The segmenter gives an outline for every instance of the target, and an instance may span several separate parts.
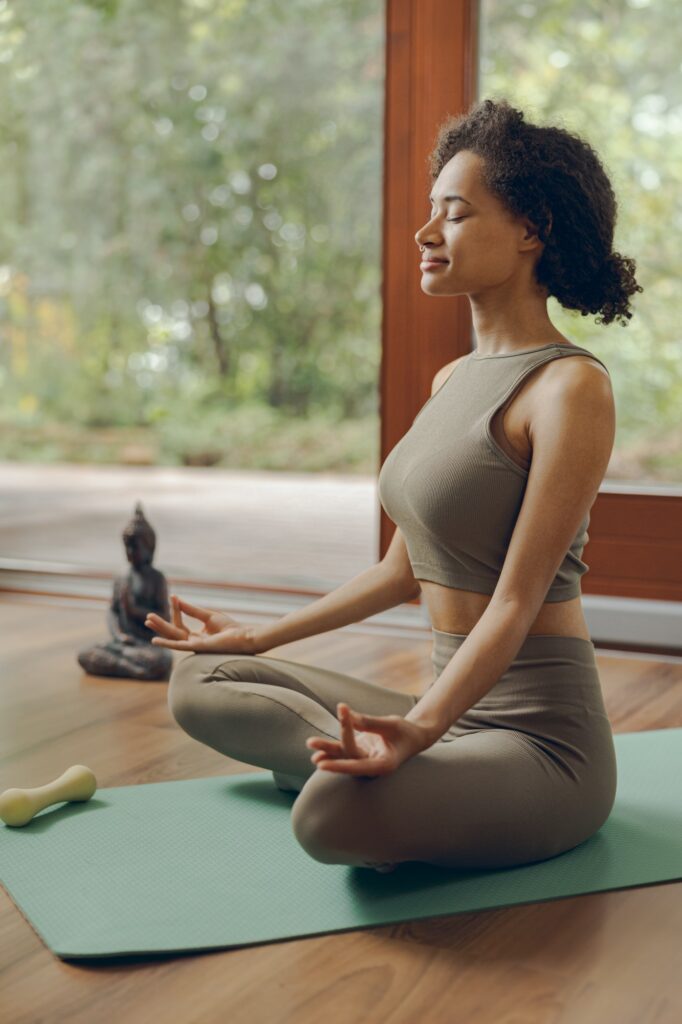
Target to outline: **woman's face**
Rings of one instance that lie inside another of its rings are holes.
[[[419,253],[420,262],[431,256],[448,261],[433,268],[421,266],[421,289],[428,294],[441,295],[467,294],[473,297],[492,287],[499,286],[520,273],[528,258],[534,266],[543,248],[529,220],[512,216],[500,200],[486,189],[481,180],[483,159],[471,151],[462,150],[444,165],[431,190],[432,203],[427,198],[429,219],[415,234],[416,245],[425,247],[424,253]]]

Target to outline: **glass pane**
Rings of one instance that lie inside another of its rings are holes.
[[[632,319],[626,324],[596,324],[595,317],[566,310],[552,297],[547,304],[552,321],[570,340],[591,350],[609,366],[617,405],[617,436],[605,482],[678,492],[682,481],[682,347],[678,296],[682,265],[682,81],[680,77],[680,5],[639,0],[592,3],[545,0],[535,3],[512,0],[480,0],[479,97],[506,98],[532,122],[557,125],[579,134],[595,148],[612,182],[619,208],[613,250],[636,260],[636,279],[644,290],[631,298]]]
[[[382,0],[324,0],[105,2],[27,0],[18,6],[0,2],[0,228],[3,255],[0,267],[0,460],[4,460],[5,525],[0,534],[0,556],[115,570],[126,559],[120,536],[139,498],[162,543],[157,552],[164,573],[248,583],[333,587],[377,559],[379,442],[378,377],[381,354],[381,236],[385,14]]]

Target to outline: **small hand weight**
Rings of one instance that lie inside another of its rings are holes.
[[[74,765],[65,771],[60,777],[40,787],[27,789],[11,788],[0,794],[0,817],[5,824],[13,826],[24,826],[41,810],[51,805],[64,801],[86,801],[94,794],[97,788],[96,778],[90,769],[82,765]]]

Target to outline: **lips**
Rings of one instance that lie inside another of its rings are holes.
[[[421,259],[421,263],[446,263],[450,262],[447,259],[437,258],[429,255],[429,256],[424,255]]]

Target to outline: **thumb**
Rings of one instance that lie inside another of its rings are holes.
[[[348,707],[349,714],[355,723],[359,725],[365,725],[374,724],[378,722],[381,723],[383,720],[379,717],[354,711],[352,708]]]
[[[402,720],[402,716],[393,715],[379,716],[358,713],[351,710],[350,713],[356,727],[363,727],[368,730],[382,733],[386,733],[390,735],[394,733],[397,725]]]
[[[174,640],[163,637],[152,637],[152,644],[159,646],[163,646],[182,651],[192,651],[199,652],[203,650],[211,650],[211,648],[207,647],[206,640],[197,634],[190,633],[186,639],[180,640]]]

